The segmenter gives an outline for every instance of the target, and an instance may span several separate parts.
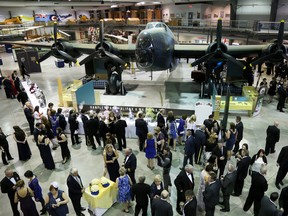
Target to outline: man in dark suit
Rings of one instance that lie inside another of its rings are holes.
[[[143,151],[144,144],[147,137],[148,129],[148,128],[147,124],[143,118],[143,113],[139,113],[138,116],[139,117],[135,120],[136,134],[138,136],[139,144],[139,150],[142,151]]]
[[[86,128],[86,124],[88,120],[88,117],[86,115],[86,110],[82,109],[81,110],[81,115],[80,115],[83,125],[84,132],[85,138],[85,142],[87,146],[88,144],[88,138]]]
[[[133,201],[135,196],[136,197],[136,201],[135,212],[134,216],[138,216],[142,208],[142,216],[147,216],[147,210],[149,202],[150,192],[151,192],[151,188],[148,184],[144,183],[145,181],[145,176],[141,176],[138,178],[139,182],[139,183],[134,184],[131,189],[131,196]]]
[[[227,161],[227,151],[226,147],[222,141],[219,141],[217,145],[212,152],[212,155],[216,155],[217,157],[217,162],[220,173],[219,171],[219,177],[221,177],[223,175]]]
[[[159,198],[154,198],[152,201],[152,207],[151,205],[152,211],[152,216],[173,216],[173,211],[172,206],[167,200],[167,199],[169,196],[169,192],[165,190],[164,189],[161,193],[161,197]]]
[[[137,159],[134,153],[133,153],[131,148],[126,148],[125,151],[125,156],[124,163],[123,165],[126,170],[126,172],[130,178],[133,184],[137,183],[136,182],[135,177],[135,171],[137,167]]]
[[[242,190],[244,185],[244,181],[247,176],[249,167],[250,165],[251,158],[250,158],[248,150],[243,149],[241,155],[242,155],[242,159],[238,162],[237,167],[237,174],[236,181],[234,187],[234,193],[232,193],[232,196],[239,196],[242,194]]]
[[[180,172],[174,181],[177,191],[177,204],[176,209],[179,214],[182,215],[181,207],[180,206],[180,202],[185,202],[185,191],[190,189],[193,190],[194,188],[194,180],[193,171],[193,167],[191,164],[187,164],[184,169]]]
[[[281,149],[281,150],[277,160],[277,166],[279,166],[278,172],[277,173],[276,180],[275,184],[278,189],[280,189],[280,188],[279,184],[283,185],[283,183],[282,181],[285,177],[288,171],[288,146],[286,146]]]
[[[268,187],[267,181],[265,177],[264,176],[266,175],[267,171],[267,166],[263,164],[260,169],[260,173],[258,172],[253,171],[252,174],[251,187],[250,187],[248,196],[244,205],[243,209],[245,212],[249,210],[253,203],[254,203],[254,215],[257,216],[258,216],[261,205],[261,200],[264,195],[265,191],[267,191]]]
[[[12,160],[15,158],[12,158],[12,157],[9,150],[9,144],[7,140],[7,138],[8,136],[3,133],[2,128],[0,128],[0,149],[1,153],[2,161],[4,165],[8,165],[8,164],[7,160],[8,158],[8,160]],[[6,160],[6,156],[7,158]]]
[[[219,194],[221,186],[221,184],[219,180],[217,180],[217,176],[214,172],[210,172],[209,174],[210,176],[209,183],[206,187],[204,192],[203,193],[203,200],[205,204],[205,206],[206,216],[214,216],[215,208],[219,201]]]
[[[43,154],[41,147],[39,149],[38,136],[39,136],[41,131],[43,128],[43,124],[41,123],[36,123],[33,134],[35,143],[36,143],[37,148],[38,147],[40,154],[40,158],[41,156],[42,161],[44,161],[43,159],[45,156]]]
[[[85,211],[85,208],[81,207],[81,199],[83,192],[84,194],[85,189],[83,186],[81,178],[78,173],[78,171],[76,168],[72,168],[70,171],[70,173],[67,179],[68,193],[73,205],[74,210],[77,216],[84,216],[84,214],[80,211]]]
[[[166,124],[165,123],[164,114],[165,116],[165,109],[160,109],[159,113],[157,115],[157,127],[163,128]]]
[[[197,201],[195,196],[193,190],[186,190],[185,193],[186,202],[184,203],[183,208],[183,215],[186,216],[196,216],[197,205]]]
[[[261,207],[259,212],[259,216],[278,216],[283,215],[278,211],[277,207],[276,202],[278,198],[278,193],[276,192],[272,192],[270,196],[270,200],[266,195],[262,197],[261,203]]]
[[[9,198],[11,207],[13,212],[13,216],[20,216],[20,214],[17,208],[17,203],[14,202],[14,198],[16,190],[17,189],[15,185],[16,185],[16,182],[20,180],[20,179],[19,175],[10,168],[7,168],[5,171],[5,177],[2,179],[1,184],[1,192],[3,193],[7,193]],[[1,208],[5,208],[3,205]]]
[[[105,122],[105,118],[106,118],[105,116],[101,116],[100,118],[99,125],[99,137],[102,138],[103,144],[103,146],[105,146],[106,140],[106,133],[110,132],[109,131],[108,127]]]
[[[223,202],[219,204],[223,204],[224,208],[220,209],[220,211],[225,212],[229,212],[230,210],[230,202],[229,204],[230,196],[233,192],[235,181],[236,181],[237,173],[233,164],[228,164],[228,170],[227,174],[223,177],[222,175],[221,178],[221,183],[222,187],[221,187],[223,195]]]
[[[236,125],[237,135],[236,140],[233,151],[235,155],[238,152],[239,148],[239,144],[243,138],[243,132],[244,128],[243,124],[241,120],[241,116],[236,116]]]
[[[33,134],[34,130],[34,120],[35,122],[33,112],[34,112],[33,108],[30,102],[27,101],[24,106],[24,113],[27,120],[28,121],[31,135]]]
[[[266,131],[267,137],[266,137],[265,154],[267,157],[269,154],[270,153],[275,153],[275,144],[279,141],[280,137],[280,129],[278,128],[279,124],[276,120],[273,125],[268,126],[267,130]]]
[[[94,117],[94,114],[90,114],[89,117],[90,118],[86,123],[86,132],[90,142],[90,144],[92,147],[92,149],[96,150],[96,144],[95,146],[94,135],[98,144],[98,146],[101,146],[101,144],[99,136],[99,122],[98,117]]]
[[[115,128],[116,134],[118,145],[118,150],[121,151],[122,151],[122,148],[126,148],[126,130],[127,124],[125,120],[120,118],[122,117],[119,114],[117,117],[117,120],[115,124]],[[123,140],[123,144],[122,142]]]
[[[282,212],[283,210],[283,215],[281,216],[288,216],[288,186],[286,187],[284,187],[281,192],[279,200],[279,207]]]
[[[190,129],[187,129],[186,134],[187,139],[186,140],[184,149],[184,153],[183,168],[187,165],[188,160],[189,160],[189,164],[193,165],[193,156],[195,152],[195,144],[194,139],[195,139],[192,135],[192,133]]]
[[[207,140],[205,132],[205,125],[201,125],[199,130],[196,130],[194,134],[195,138],[195,156],[195,162],[196,164],[200,164],[201,162],[202,152],[203,148],[206,144]]]

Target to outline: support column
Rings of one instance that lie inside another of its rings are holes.
[[[235,27],[236,26],[237,12],[237,8],[238,0],[230,0],[230,21],[232,21],[231,23],[231,27]]]
[[[272,0],[271,3],[270,17],[269,20],[271,22],[276,22],[277,11],[279,2],[279,0]]]

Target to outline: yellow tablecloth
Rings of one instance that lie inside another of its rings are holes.
[[[100,208],[107,209],[111,207],[117,198],[118,190],[116,186],[115,182],[111,181],[108,179],[107,179],[110,184],[107,188],[104,188],[100,183],[99,186],[99,194],[95,196],[96,195],[91,195],[90,187],[87,187],[84,192],[83,197],[93,209]]]

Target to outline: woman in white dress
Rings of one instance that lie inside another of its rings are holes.
[[[204,193],[210,174],[209,176],[209,172],[213,171],[213,166],[211,164],[207,164],[209,165],[206,165],[205,169],[202,170],[200,174],[200,183],[198,189],[196,198],[197,200],[197,206],[199,211],[204,211],[205,209],[205,205],[203,199],[203,191]]]
[[[190,118],[187,118],[186,123],[186,130],[190,129],[192,132],[192,136],[194,136],[194,134],[197,128],[196,125],[196,115],[192,114]]]
[[[42,123],[41,116],[42,118],[42,113],[40,113],[39,108],[39,106],[35,106],[33,116],[34,114],[35,124],[38,123]]]

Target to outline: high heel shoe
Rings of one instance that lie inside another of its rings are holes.
[[[62,164],[65,164],[67,162],[67,158],[65,158],[62,162]]]

